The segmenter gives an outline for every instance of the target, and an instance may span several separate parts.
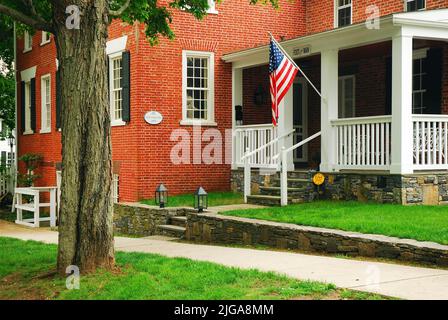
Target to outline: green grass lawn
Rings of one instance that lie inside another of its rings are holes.
[[[404,238],[409,238],[424,241],[431,241],[443,244],[448,244],[448,207],[438,206],[409,206],[378,204],[369,204],[357,202],[343,202],[321,201],[311,203],[271,208],[232,211],[223,213],[227,215],[282,222],[310,226],[330,228],[365,233],[379,234]]]
[[[208,203],[209,207],[216,206],[238,204],[244,203],[243,195],[239,193],[229,192],[209,192],[208,195]],[[194,196],[192,192],[191,194],[187,194],[172,196],[168,196],[168,202],[167,207],[194,207]],[[154,199],[149,199],[145,200],[142,200],[141,203],[151,205],[155,205]]]
[[[120,270],[115,272],[98,271],[97,273],[80,277],[80,290],[66,290],[65,279],[57,277],[40,278],[36,277],[54,268],[56,261],[56,246],[35,242],[0,237],[0,299],[152,299],[156,300],[173,299],[210,299],[214,300],[253,299],[384,299],[381,296],[353,291],[337,289],[334,285],[305,281],[299,281],[275,274],[249,270],[242,270],[205,262],[200,262],[179,258],[166,258],[158,255],[120,252],[116,254],[117,264]]]

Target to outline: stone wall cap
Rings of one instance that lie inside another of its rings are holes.
[[[362,239],[368,241],[378,241],[393,244],[397,246],[411,246],[419,248],[427,248],[435,250],[448,251],[448,246],[433,242],[419,241],[412,239],[406,239],[374,234],[367,234],[355,232],[324,228],[307,226],[263,220],[231,216],[226,216],[216,213],[206,213],[198,214],[195,212],[190,213],[190,214],[199,218],[203,217],[215,219],[223,221],[232,221],[248,223],[258,226],[275,226],[281,228],[300,231],[313,232],[330,236],[335,235],[353,239]]]

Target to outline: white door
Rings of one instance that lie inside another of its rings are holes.
[[[307,89],[307,84],[305,79],[301,78],[297,78],[293,85],[293,128],[295,129],[294,138],[294,145],[300,142],[308,137],[308,121],[307,112],[308,108]],[[294,151],[294,162],[308,162],[308,148],[306,144]]]

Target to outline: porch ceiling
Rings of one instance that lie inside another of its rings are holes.
[[[326,50],[342,50],[366,45],[391,40],[394,36],[403,35],[418,38],[437,40],[448,40],[448,9],[440,9],[424,11],[394,14],[380,18],[380,29],[368,29],[365,23],[360,23],[349,26],[289,40],[281,42],[282,46],[292,58],[302,58],[306,56],[298,56],[294,54],[295,49],[306,47],[310,47],[310,52],[307,56],[315,55]],[[222,57],[225,62],[232,63],[234,68],[246,68],[268,63],[269,45],[264,46],[249,49],[227,54]]]

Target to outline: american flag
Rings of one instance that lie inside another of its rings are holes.
[[[270,47],[269,74],[270,76],[270,89],[272,105],[272,119],[274,127],[278,125],[279,111],[278,106],[286,94],[293,83],[298,70],[295,64],[279,49],[279,45],[271,38]]]

